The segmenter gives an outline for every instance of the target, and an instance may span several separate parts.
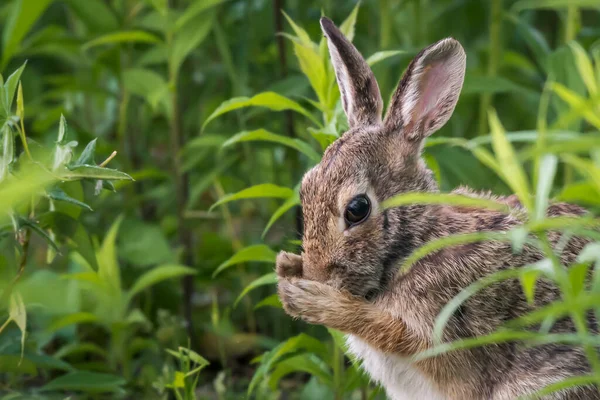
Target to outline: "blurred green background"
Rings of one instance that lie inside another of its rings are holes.
[[[423,46],[453,35],[466,48],[468,64],[464,88],[453,118],[429,141],[425,156],[445,192],[461,184],[507,194],[510,185],[470,150],[489,145],[488,110],[493,107],[528,172],[542,131],[552,154],[577,153],[577,159],[558,168],[551,196],[597,208],[600,150],[600,0],[366,0],[362,1],[264,0],[4,0],[0,3],[2,91],[0,187],[0,390],[3,399],[70,398],[347,399],[385,398],[344,354],[341,334],[292,320],[284,314],[274,293],[274,258],[277,250],[299,251],[301,224],[297,187],[302,174],[320,159],[323,149],[347,128],[318,18],[323,14],[333,19],[371,63],[385,100],[390,96],[409,61]]]

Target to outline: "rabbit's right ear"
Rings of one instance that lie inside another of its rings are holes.
[[[460,43],[454,39],[448,38],[439,41],[421,51],[409,65],[393,96],[384,121],[385,129],[390,132],[401,132],[404,138],[415,143],[419,143],[444,125],[450,117],[456,105],[463,84],[466,65],[466,55]]]
[[[355,47],[340,31],[329,18],[322,17],[320,21],[322,29],[327,39],[329,51],[339,88],[343,107],[348,119],[349,126],[372,125],[380,123],[383,103],[379,88],[372,71],[362,56]]]

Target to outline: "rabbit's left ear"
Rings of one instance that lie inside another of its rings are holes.
[[[372,125],[380,123],[383,103],[379,88],[373,73],[365,60],[355,47],[340,31],[329,18],[322,17],[320,21],[322,29],[327,38],[328,46],[331,59],[340,91],[342,103],[350,127],[365,125]]]
[[[435,132],[445,124],[452,114],[458,100],[463,83],[466,66],[466,55],[459,42],[451,38],[447,38],[433,44],[420,52],[409,65],[393,96],[384,121],[385,128],[391,132],[401,132],[405,139],[420,141]]]

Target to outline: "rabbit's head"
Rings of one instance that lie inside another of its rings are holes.
[[[454,110],[463,82],[466,64],[466,56],[462,47],[456,40],[450,38],[442,40],[422,50],[409,65],[394,94],[384,119],[382,120],[383,101],[374,75],[363,57],[328,18],[321,18],[321,26],[327,38],[329,50],[340,90],[342,104],[349,123],[349,130],[326,150],[321,162],[304,175],[300,191],[304,220],[303,250],[301,268],[301,276],[347,290],[356,295],[370,297],[383,289],[393,272],[395,264],[417,247],[429,224],[424,207],[412,206],[383,210],[381,204],[384,200],[401,193],[412,191],[436,191],[437,187],[431,171],[427,169],[421,155],[424,139],[444,125]]]

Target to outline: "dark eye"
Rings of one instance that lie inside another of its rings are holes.
[[[365,220],[369,216],[371,209],[371,205],[369,200],[366,195],[358,195],[351,200],[347,206],[344,215],[345,220],[348,226],[352,226],[357,224]]]

